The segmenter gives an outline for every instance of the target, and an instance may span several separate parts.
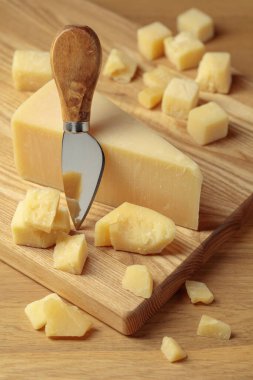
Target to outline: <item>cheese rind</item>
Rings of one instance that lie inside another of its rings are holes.
[[[132,265],[127,267],[124,275],[122,281],[122,287],[125,289],[130,291],[137,296],[145,298],[150,298],[152,294],[153,288],[153,281],[152,276],[149,271],[147,267],[144,265]]]
[[[24,310],[34,329],[39,329],[45,326],[47,322],[46,313],[45,315],[44,307],[44,303],[49,299],[55,299],[59,301],[61,301],[61,299],[57,294],[53,293],[39,300],[33,302],[27,305]]]
[[[163,89],[156,87],[151,88],[147,87],[148,88],[145,88],[138,93],[138,100],[140,104],[144,107],[148,109],[152,109],[153,108],[161,102],[163,93]]]
[[[199,323],[197,331],[197,335],[201,336],[210,337],[216,338],[224,340],[229,340],[231,335],[231,328],[228,324],[216,319],[206,315],[202,315],[202,316]]]
[[[163,40],[172,34],[170,30],[166,26],[159,22],[155,22],[150,24],[149,24],[142,27],[137,30],[138,47],[143,56],[149,60],[153,60],[163,55],[164,51]]]
[[[143,81],[146,86],[152,88],[162,88],[164,91],[170,81],[174,76],[171,72],[169,68],[167,66],[159,65],[157,67],[143,74]]]
[[[111,78],[117,82],[122,83],[129,83],[133,77],[136,71],[137,67],[137,65],[135,61],[129,56],[124,52],[117,49],[112,49],[109,55],[104,67],[103,74],[104,75]]]
[[[214,298],[213,294],[209,289],[205,283],[197,281],[193,281],[187,280],[185,283],[187,293],[192,303],[196,303],[201,302],[205,304],[209,304],[213,302]]]
[[[195,8],[191,8],[178,16],[177,19],[177,27],[178,31],[182,32],[186,31],[187,32],[191,32],[195,37],[204,42],[209,40],[213,37],[214,33],[214,25],[213,21],[211,17],[205,13]]]
[[[173,362],[181,360],[187,357],[187,355],[186,353],[176,341],[176,340],[171,337],[164,336],[162,341],[161,350],[165,356],[169,361],[169,362],[173,363]]]

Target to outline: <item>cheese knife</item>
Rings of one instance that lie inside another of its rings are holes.
[[[53,42],[51,49],[51,64],[53,76],[55,80],[60,99],[63,122],[62,157],[62,175],[65,195],[72,220],[76,229],[79,229],[87,214],[93,201],[99,186],[103,171],[104,165],[104,155],[101,147],[97,141],[89,133],[89,126],[91,106],[94,91],[100,71],[101,61],[101,46],[98,37],[94,31],[87,26],[72,26],[67,26],[58,34]]]

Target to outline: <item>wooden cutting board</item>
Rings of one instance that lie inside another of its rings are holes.
[[[144,121],[160,133],[170,142],[194,159],[200,166],[204,176],[200,213],[200,231],[194,231],[178,227],[176,240],[160,255],[146,257],[123,252],[117,252],[111,249],[98,249],[94,247],[94,225],[97,220],[108,212],[111,208],[97,203],[93,205],[84,228],[89,246],[89,257],[82,276],[76,276],[52,269],[52,250],[44,250],[15,246],[11,240],[10,223],[18,201],[24,198],[26,189],[33,186],[18,177],[14,165],[9,123],[3,116],[3,126],[0,130],[0,189],[1,209],[0,228],[1,232],[0,249],[0,258],[6,262],[95,316],[124,334],[133,334],[153,314],[161,307],[192,273],[198,269],[217,249],[225,241],[241,226],[253,204],[253,156],[252,152],[253,138],[253,84],[248,82],[238,74],[234,76],[232,90],[230,96],[201,93],[202,101],[215,100],[226,109],[230,117],[230,131],[227,138],[206,147],[198,147],[187,134],[184,122],[179,122],[161,113],[159,106],[153,111],[144,110],[136,101],[138,91],[143,87],[141,76],[143,71],[150,69],[158,64],[170,65],[164,58],[151,63],[144,60],[136,51],[136,25],[116,15],[93,4],[86,3],[85,22],[97,31],[102,43],[105,59],[112,47],[119,47],[131,54],[138,62],[139,69],[134,81],[128,85],[119,85],[101,76],[98,89],[130,114]],[[146,301],[122,289],[121,282],[126,266],[134,263],[146,264],[152,273],[155,285],[152,297]],[[13,93],[13,104],[17,104],[17,99],[25,99],[26,95]],[[72,23],[81,23],[81,16],[77,11]],[[195,70],[182,73],[190,77],[195,77]],[[55,32],[62,25],[55,25]]]

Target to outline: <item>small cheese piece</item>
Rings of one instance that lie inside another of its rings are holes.
[[[47,188],[43,189],[32,189],[28,190],[25,198],[24,205],[24,218],[27,225],[39,230],[49,233],[52,229],[54,219],[56,215],[57,210],[60,198],[60,193],[58,190]]]
[[[164,40],[165,54],[171,62],[175,65],[178,70],[184,70],[196,67],[199,63],[205,51],[205,47],[203,43],[197,39],[190,33],[182,32],[173,38],[168,37]]]
[[[117,82],[122,83],[129,83],[133,77],[136,71],[137,67],[137,65],[135,61],[129,56],[124,52],[116,49],[112,49],[109,55],[104,67],[103,74],[111,78]]]
[[[213,302],[214,298],[214,296],[205,283],[197,281],[193,281],[187,280],[185,283],[187,293],[192,303],[196,303],[201,302],[205,304],[209,304]]]
[[[228,116],[224,110],[217,104],[213,102],[208,102],[210,103],[205,104],[190,111],[187,124],[187,131],[199,145],[205,145],[220,139],[226,137],[228,132]]]
[[[163,55],[164,51],[163,40],[172,34],[170,28],[169,30],[166,26],[159,22],[154,22],[138,29],[137,32],[138,48],[142,55],[149,60],[155,59]]]
[[[140,104],[144,107],[148,109],[152,109],[153,108],[161,102],[163,93],[163,89],[155,87],[151,88],[147,87],[139,92],[138,95],[138,100]]]
[[[122,285],[124,289],[128,290],[137,296],[145,298],[150,298],[152,294],[153,288],[153,280],[151,275],[148,269],[145,265],[132,265],[127,267],[124,276],[122,280]]]
[[[164,336],[162,341],[161,350],[162,352],[168,360],[168,361],[172,363],[183,359],[187,357],[187,355],[183,349],[181,347],[176,341],[176,340],[171,337]]]
[[[158,65],[157,67],[143,74],[143,81],[146,86],[152,88],[162,88],[164,91],[170,81],[174,76],[168,67],[162,65]]]
[[[197,335],[201,336],[217,338],[224,340],[229,340],[231,335],[231,328],[228,324],[216,319],[206,315],[202,315],[202,316],[199,323],[197,331]]]
[[[195,37],[204,42],[209,40],[213,37],[214,33],[214,25],[213,21],[211,17],[205,13],[195,8],[191,8],[177,17],[177,28],[179,32],[191,32]]]
[[[69,305],[61,301],[52,298],[44,301],[44,310],[46,317],[47,324],[46,322],[45,330],[46,336],[51,337],[75,337],[73,336],[80,337],[86,334],[92,327],[92,323],[81,310],[74,306]]]
[[[47,322],[46,316],[44,310],[44,304],[46,300],[51,299],[55,299],[59,301],[61,301],[61,299],[57,294],[53,293],[39,300],[33,302],[27,305],[25,309],[25,313],[30,321],[34,329],[39,329],[45,326]]]
[[[223,52],[209,52],[205,53],[199,65],[196,80],[200,87],[200,90],[214,93],[215,92],[226,94],[229,93],[230,88],[232,80],[231,69],[231,57],[229,53]]]
[[[53,224],[52,230],[56,232],[59,231],[64,232],[68,234],[70,231],[71,226],[70,225],[70,220],[69,213],[67,208],[62,206],[59,206],[54,219]]]
[[[86,240],[84,234],[79,234],[70,236],[66,234],[61,234],[58,238],[53,254],[54,268],[58,269],[74,274],[81,274],[87,257],[88,256],[88,252]]]
[[[196,107],[197,103],[198,103],[199,91],[198,85],[192,80],[186,79],[177,78],[173,78],[167,87],[164,93],[162,103],[162,111],[171,116],[182,119],[186,119],[189,113],[192,108]]]
[[[18,50],[14,52],[12,68],[12,73],[15,89],[23,91],[36,91],[51,79],[52,79],[52,75],[50,61],[50,56],[49,52],[36,51],[24,50]]]

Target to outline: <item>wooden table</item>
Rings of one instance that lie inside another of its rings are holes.
[[[192,379],[234,379],[238,380],[253,379],[253,214],[244,229],[222,248],[195,277],[207,283],[215,294],[215,302],[210,306],[192,306],[183,288],[133,337],[124,336],[98,321],[94,319],[95,329],[86,339],[49,340],[45,337],[44,332],[34,332],[24,314],[25,305],[48,294],[48,290],[4,264],[0,262],[0,379],[49,379],[53,378],[70,379]],[[34,48],[49,49],[51,39],[54,32],[63,24],[85,22],[85,9],[81,0],[43,0],[0,0],[0,39],[1,43],[0,56],[1,67],[0,72],[0,100],[1,104],[0,115],[1,124],[7,125],[14,110],[28,95],[23,93],[13,97],[10,69],[13,50],[17,48]],[[232,53],[234,67],[253,80],[253,58],[252,47],[253,25],[253,4],[252,0],[230,1],[213,0],[208,2],[197,0],[193,3],[212,15],[216,21],[218,36],[209,44],[210,49],[227,50]],[[175,29],[175,18],[178,13],[192,6],[192,2],[187,0],[173,1],[157,0],[152,3],[147,0],[142,0],[125,2],[116,0],[96,0],[95,2],[141,24],[157,20],[161,20]],[[229,323],[232,327],[233,335],[230,341],[220,341],[196,336],[196,329],[200,318],[203,313],[216,317]],[[171,364],[165,360],[160,351],[161,340],[164,335],[172,336],[178,340],[188,353],[188,359],[180,363]],[[72,8],[81,10],[78,20],[73,19]]]

